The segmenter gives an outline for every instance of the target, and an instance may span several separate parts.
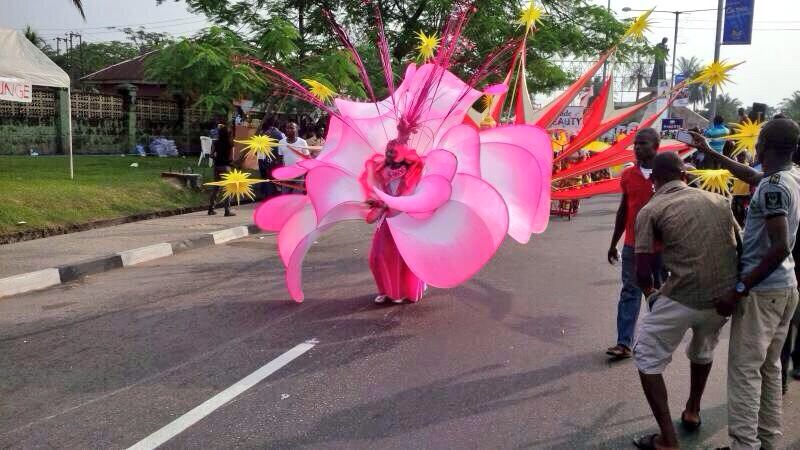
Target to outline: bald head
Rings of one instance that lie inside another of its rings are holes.
[[[684,178],[685,170],[684,162],[676,152],[666,152],[657,155],[653,161],[653,169],[652,176],[656,189],[663,185],[672,181],[681,180]]]

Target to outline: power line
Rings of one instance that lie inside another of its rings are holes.
[[[177,25],[168,27],[170,29],[175,27],[188,26],[194,26],[189,30],[167,31],[159,31],[157,32],[172,35],[182,33],[190,32],[199,31],[206,28],[205,26],[198,28],[194,25],[201,22],[196,22],[192,23],[181,24]],[[110,30],[105,32],[83,33],[84,36],[89,37],[99,37],[100,35],[115,34],[121,34],[125,33],[121,30]],[[43,37],[51,39],[59,35],[49,34],[42,34]],[[146,32],[154,29],[160,30],[161,28],[154,27],[152,28],[143,30]],[[162,27],[166,29],[167,27]]]
[[[143,23],[129,24],[122,24],[94,27],[72,28],[40,28],[39,31],[74,31],[97,30],[113,28],[119,28],[150,25],[171,22],[181,22],[191,20],[196,21],[199,17],[195,16],[193,17],[189,17],[170,19]]]
[[[776,31],[800,31],[800,28],[773,28],[755,29],[754,27],[753,31],[763,32]],[[680,27],[680,30],[715,30],[715,28],[711,27]],[[661,26],[653,26],[650,28],[658,29],[673,30],[675,27]]]

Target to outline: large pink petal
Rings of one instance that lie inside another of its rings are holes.
[[[331,165],[325,162],[315,159],[303,159],[296,164],[305,169],[310,170],[322,166],[326,166]]]
[[[509,218],[508,209],[499,192],[486,182],[474,176],[463,174],[457,174],[453,180],[453,191],[451,199],[465,204],[481,217],[492,236],[495,247],[499,247],[503,241],[509,228]]]
[[[309,203],[308,197],[304,195],[291,194],[278,196],[261,203],[255,210],[253,214],[254,223],[261,229],[265,231],[272,231],[276,232],[281,230],[289,219],[297,212]]]
[[[502,83],[491,85],[484,89],[484,94],[491,95],[497,95],[505,93],[508,91],[508,85]]]
[[[360,176],[364,169],[365,162],[376,153],[383,153],[387,141],[382,130],[383,119],[379,118],[363,120],[371,122],[370,127],[377,128],[377,138],[362,132],[362,127],[354,123],[352,119],[348,119],[348,123],[344,123],[340,119],[333,117],[330,121],[330,126],[336,130],[336,134],[332,142],[326,142],[323,150],[316,160],[335,165],[343,169],[355,177]]]
[[[387,219],[393,237],[400,253],[413,273],[430,285],[443,288],[454,287],[476,274],[494,254],[497,248],[491,233],[482,219],[473,209],[460,202],[450,201],[438,209],[433,216],[425,220],[418,220],[404,214]]]
[[[503,197],[509,212],[509,233],[514,239],[523,244],[528,242],[533,229],[533,220],[539,207],[542,189],[549,189],[549,186],[544,186],[540,175],[541,171],[536,159],[523,148],[512,144],[496,143],[484,143],[481,149],[481,162],[482,178],[493,186]]]
[[[291,165],[289,166],[284,166],[276,168],[272,171],[272,175],[274,179],[281,180],[291,180],[300,177],[305,174],[306,174],[308,170],[298,165]]]
[[[452,180],[456,172],[457,166],[457,160],[454,154],[445,150],[434,150],[429,152],[428,152],[425,158],[422,178],[431,175],[439,175],[450,181]]]
[[[417,186],[414,194],[403,196],[392,196],[376,188],[374,190],[376,194],[389,208],[400,211],[412,213],[422,213],[434,210],[444,204],[449,200],[452,189],[450,182],[440,175],[429,175],[421,180]]]
[[[476,176],[480,176],[480,138],[477,131],[472,126],[461,124],[447,129],[435,143],[434,147],[446,150],[454,154],[458,160],[457,173],[464,173]]]
[[[284,266],[288,266],[292,254],[303,239],[317,228],[317,219],[313,207],[310,203],[300,209],[286,221],[278,236],[278,251]]]
[[[339,205],[331,211],[320,221],[319,226],[308,231],[308,219],[306,215],[300,217],[295,224],[308,233],[304,235],[292,233],[291,240],[287,237],[285,244],[287,247],[293,245],[292,249],[287,256],[285,280],[287,288],[292,298],[297,302],[301,302],[305,299],[302,287],[302,267],[303,261],[309,249],[324,231],[341,221],[350,220],[365,220],[367,210],[362,203],[345,203]]]
[[[391,107],[391,98],[378,104],[372,103],[359,103],[336,99],[334,102],[345,120],[345,126],[351,129],[373,152],[383,153],[388,141],[397,137],[397,111]]]
[[[323,218],[333,209],[340,204],[348,202],[365,202],[363,189],[358,180],[343,170],[330,166],[319,166],[309,171],[306,180],[306,187],[308,196],[311,200],[317,218]]]
[[[539,169],[538,174],[537,183],[541,186],[540,193],[536,208],[531,210],[531,233],[541,233],[546,229],[550,215],[550,188],[552,173],[552,146],[549,134],[540,127],[531,125],[510,125],[480,131],[480,140],[484,148],[488,148],[490,143],[502,143],[511,144],[523,148],[536,159]]]

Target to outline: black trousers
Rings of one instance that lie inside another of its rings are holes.
[[[789,362],[792,361],[795,370],[800,370],[800,323],[798,323],[798,313],[796,312],[788,333],[782,352],[781,357],[783,381],[785,385],[788,379],[789,369]]]
[[[214,210],[218,202],[219,193],[222,188],[219,186],[213,186],[210,196],[209,203],[209,210]],[[226,173],[231,170],[230,166],[216,166],[215,164],[213,172],[214,176],[214,181],[221,181],[222,174]],[[226,213],[230,210],[230,198],[226,198],[223,205]]]
[[[278,194],[279,192],[278,186],[270,182],[266,183],[259,183],[258,188],[261,198],[265,200]],[[271,179],[271,172],[275,164],[265,159],[259,159],[258,163],[260,178],[263,179]]]

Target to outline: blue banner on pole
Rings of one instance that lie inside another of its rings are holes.
[[[754,10],[754,0],[726,0],[724,27],[722,45],[750,45],[752,38],[752,30]]]

